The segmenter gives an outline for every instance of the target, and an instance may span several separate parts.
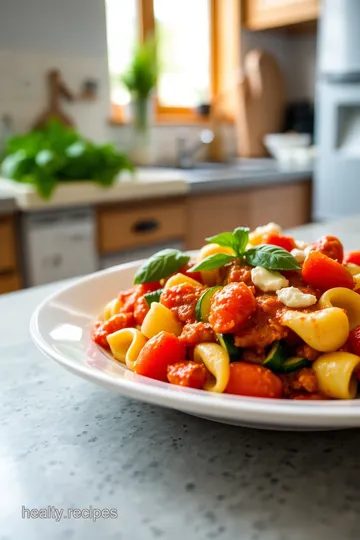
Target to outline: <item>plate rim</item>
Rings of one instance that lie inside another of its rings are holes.
[[[80,286],[103,278],[107,275],[138,267],[143,261],[133,261],[95,272],[82,277],[60,287],[44,298],[36,308],[31,317],[29,327],[32,340],[41,352],[73,373],[93,382],[111,388],[125,396],[174,409],[194,413],[199,412],[217,418],[231,418],[241,422],[243,413],[245,416],[244,421],[252,418],[255,423],[270,423],[301,425],[327,424],[341,427],[349,422],[351,427],[360,426],[360,399],[357,407],[354,400],[297,401],[293,400],[258,398],[226,394],[218,394],[180,387],[134,374],[134,380],[130,380],[123,377],[115,377],[85,363],[78,363],[63,353],[54,349],[47,341],[39,326],[39,316],[51,301]],[[105,354],[98,346],[98,354]],[[84,351],[84,361],[87,356]]]

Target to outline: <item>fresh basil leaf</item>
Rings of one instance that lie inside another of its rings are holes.
[[[259,266],[269,270],[299,270],[301,267],[298,262],[289,252],[282,248],[271,244],[264,245],[260,245],[250,249],[244,253],[246,261],[253,266]]]
[[[219,268],[223,266],[227,263],[235,259],[236,257],[228,254],[218,253],[210,256],[204,259],[188,270],[191,272],[202,270],[214,270]]]
[[[235,239],[233,233],[231,232],[224,232],[217,235],[210,237],[206,238],[206,241],[211,243],[215,243],[223,247],[227,247],[234,248]]]
[[[163,292],[163,289],[158,289],[158,290],[151,292],[145,294],[144,297],[149,307],[150,307],[153,302],[159,302],[160,300],[161,293]]]
[[[250,230],[248,227],[239,227],[233,230],[233,237],[235,238],[236,244],[236,251],[239,256],[243,254],[248,243]]]
[[[170,275],[176,272],[183,266],[189,262],[190,256],[187,255],[176,249],[164,249],[151,256],[136,272],[134,280],[134,284],[139,284],[157,281]]]

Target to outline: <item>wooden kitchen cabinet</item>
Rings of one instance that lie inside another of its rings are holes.
[[[97,236],[98,252],[102,255],[150,245],[185,238],[186,224],[186,207],[184,198],[175,198],[155,201],[145,201],[141,203],[111,205],[100,207],[97,212]]]
[[[247,226],[252,229],[258,226],[273,221],[285,228],[293,227],[309,222],[311,207],[311,180],[287,184],[275,185],[251,189],[246,189],[190,196],[188,200],[187,217],[187,249],[196,249],[202,246],[206,237],[225,231],[230,231],[239,226]]]
[[[243,0],[242,8],[243,10],[243,25],[250,30],[262,30],[271,28],[291,26],[309,23],[318,19],[320,10],[320,0]]]
[[[17,290],[21,288],[21,279],[19,273],[17,258],[16,240],[15,219],[11,216],[0,216],[0,294]]]

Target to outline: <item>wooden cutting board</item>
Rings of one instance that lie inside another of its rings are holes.
[[[243,157],[262,157],[268,155],[262,141],[266,133],[277,133],[282,132],[285,108],[285,88],[283,76],[276,60],[271,54],[260,50],[252,50],[246,54],[244,62],[244,73],[239,85],[239,98],[240,102],[239,113],[236,124],[238,140],[238,154]]]

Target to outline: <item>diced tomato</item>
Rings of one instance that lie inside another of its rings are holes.
[[[144,346],[139,355],[134,365],[134,371],[138,374],[162,381],[167,381],[167,369],[169,365],[185,361],[185,347],[183,346],[175,335],[168,332],[163,331],[150,339]]]
[[[313,251],[307,256],[302,267],[302,276],[305,282],[323,291],[336,287],[342,287],[352,289],[354,288],[354,280],[351,274],[347,268],[338,262],[319,252]]]
[[[283,384],[280,378],[267,368],[263,366],[259,365],[242,362],[232,362],[230,365],[230,377],[225,393],[255,397],[270,398],[281,398],[283,395]]]
[[[192,263],[188,263],[182,267],[178,272],[183,274],[203,284],[201,272],[196,272],[198,271],[193,272],[189,272],[188,269],[195,265]]]
[[[343,246],[339,239],[333,236],[322,236],[318,241],[314,243],[311,247],[313,251],[317,251],[335,260],[340,263],[342,263],[344,255]]]
[[[145,284],[137,285],[125,291],[121,291],[118,296],[122,306],[120,311],[127,313],[134,313],[135,305],[137,299],[143,297],[147,293],[152,292],[161,288],[160,282],[156,282],[146,283]]]
[[[167,368],[167,378],[169,383],[182,386],[191,388],[202,389],[205,383],[207,378],[208,372],[205,366],[192,361],[188,361],[169,365]]]
[[[145,298],[142,296],[135,301],[134,310],[134,315],[135,321],[137,325],[141,326],[143,322],[145,317],[149,310],[149,306]]]
[[[244,283],[238,283],[234,282],[225,286],[214,295],[211,302],[209,322],[216,333],[233,333],[239,330],[242,326],[256,310],[256,303],[254,295]]]
[[[360,266],[360,251],[353,251],[345,254],[344,259],[344,263],[351,263]]]
[[[292,251],[296,246],[295,240],[291,237],[280,235],[279,235],[272,233],[266,233],[268,234],[264,234],[262,240],[264,244],[269,244],[278,246],[288,251]]]
[[[360,356],[360,326],[356,327],[350,331],[347,343],[349,346],[351,352],[356,355]]]
[[[106,321],[97,323],[93,331],[92,337],[93,341],[102,347],[108,349],[110,348],[107,341],[107,336],[115,332],[124,328],[131,327],[134,325],[134,320],[132,314],[126,313],[121,313],[111,317],[111,318]]]

